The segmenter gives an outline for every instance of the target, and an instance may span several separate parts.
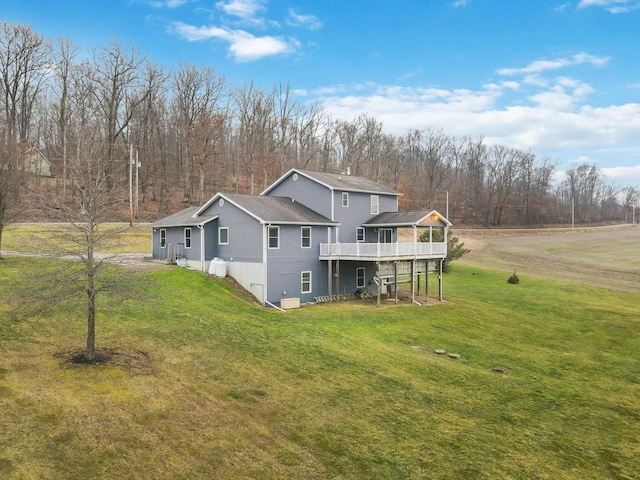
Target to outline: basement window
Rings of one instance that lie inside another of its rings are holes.
[[[364,288],[365,286],[365,268],[363,267],[358,267],[356,270],[356,287],[359,288]]]
[[[312,289],[312,272],[310,271],[304,271],[302,272],[301,273],[301,293],[311,293]]]

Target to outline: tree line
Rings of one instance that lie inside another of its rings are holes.
[[[15,180],[24,172],[25,159],[36,149],[50,161],[57,181],[39,184],[63,204],[76,194],[71,173],[78,168],[86,151],[99,156],[110,183],[127,186],[133,158],[139,185],[141,210],[154,219],[188,205],[202,204],[219,190],[256,194],[292,167],[329,172],[347,171],[364,176],[403,192],[402,208],[446,210],[452,223],[471,225],[531,225],[622,220],[638,201],[638,188],[622,189],[608,182],[596,165],[575,165],[558,181],[556,160],[513,147],[489,143],[482,137],[454,137],[437,128],[414,129],[403,135],[386,134],[382,123],[366,113],[351,120],[332,119],[318,104],[301,102],[287,82],[266,90],[251,82],[235,87],[211,67],[183,63],[167,70],[134,47],[125,47],[116,38],[86,53],[69,38],[48,40],[26,25],[0,22],[0,134],[0,238],[3,225],[25,209],[19,200],[25,182]]]

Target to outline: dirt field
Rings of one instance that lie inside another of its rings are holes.
[[[624,225],[609,227],[596,227],[580,229],[505,230],[478,230],[454,229],[453,234],[459,237],[471,252],[458,262],[462,264],[514,273],[514,269],[521,278],[526,276],[591,285],[601,288],[640,293],[640,226]]]

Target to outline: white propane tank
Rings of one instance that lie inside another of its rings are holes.
[[[210,275],[215,275],[215,271],[216,263],[218,259],[216,256],[210,263],[209,267],[208,272]]]
[[[215,264],[215,275],[222,278],[226,277],[227,271],[227,265],[226,263],[223,259],[217,258],[215,260],[214,258]]]

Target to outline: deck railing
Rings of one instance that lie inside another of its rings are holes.
[[[325,243],[320,243],[320,258],[334,257],[354,259],[363,258],[391,258],[395,257],[404,258],[437,258],[446,256],[447,250],[447,244],[444,242],[420,242],[416,243],[333,243],[329,244]]]

